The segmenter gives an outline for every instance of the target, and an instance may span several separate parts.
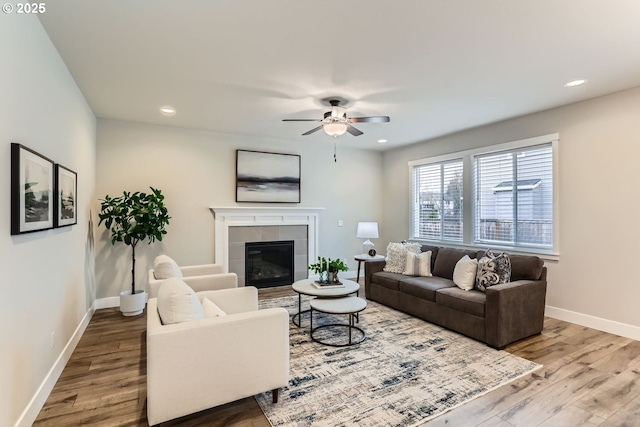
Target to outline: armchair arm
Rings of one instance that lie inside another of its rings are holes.
[[[541,332],[543,328],[547,281],[520,280],[489,287],[486,291],[486,309],[485,313],[486,327],[486,340],[489,345],[496,348],[502,348],[508,344],[513,342]]]
[[[183,277],[198,276],[224,273],[223,265],[218,264],[205,264],[201,265],[188,266],[180,267]]]
[[[157,299],[150,299],[148,307],[147,334],[147,405],[148,420],[151,425],[259,393],[286,386],[289,378],[289,314],[283,307],[255,311],[170,325],[161,325],[157,311]]]
[[[372,277],[374,273],[382,271],[386,264],[386,260],[381,260],[379,261],[369,261],[365,262],[365,298],[369,298],[370,295],[369,286],[372,281]]]
[[[258,293],[257,288],[251,286],[249,287],[243,287],[212,291],[203,291],[197,293],[201,301],[206,297],[222,309],[227,315],[258,310]]]
[[[216,290],[233,288],[237,288],[237,275],[234,273],[224,273],[220,274],[183,277],[182,280],[196,292],[211,290]]]

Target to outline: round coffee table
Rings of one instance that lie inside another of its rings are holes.
[[[310,301],[310,335],[312,340],[324,345],[336,347],[343,347],[355,345],[363,342],[366,338],[366,334],[364,330],[354,325],[354,321],[356,314],[362,311],[366,308],[367,304],[366,300],[355,296],[347,296],[347,297],[328,299],[323,299],[315,298]],[[314,337],[314,332],[324,328],[337,328],[335,327],[348,328],[348,342],[343,344],[330,343]],[[313,311],[323,312],[327,314],[340,315],[344,314],[348,315],[348,324],[334,323],[313,327]],[[352,340],[353,331],[359,331],[363,337],[356,341]]]
[[[314,279],[303,279],[292,284],[292,289],[297,292],[299,297],[298,306],[298,313],[293,315],[292,320],[295,326],[301,327],[301,314],[305,312],[309,312],[309,310],[301,311],[301,296],[304,295],[316,297],[322,299],[331,299],[344,297],[354,293],[358,296],[360,285],[352,280],[340,279],[344,286],[345,287],[323,289],[317,288],[313,285]],[[298,321],[296,323],[296,317]]]

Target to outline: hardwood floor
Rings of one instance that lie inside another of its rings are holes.
[[[507,347],[506,351],[544,365],[542,369],[474,400],[423,425],[430,427],[441,426],[512,427],[569,427],[573,426],[640,427],[640,342],[546,317],[543,333]],[[144,315],[131,318],[122,317],[118,309],[103,309],[96,312],[33,426],[148,426],[146,418],[146,346],[145,339],[146,319]],[[247,398],[163,424],[169,426],[270,427],[269,423],[253,398]],[[260,290],[260,298],[273,298],[295,294],[289,286]]]

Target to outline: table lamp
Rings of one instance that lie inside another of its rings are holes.
[[[379,237],[378,228],[378,222],[359,222],[357,228],[357,237],[366,239],[363,243],[363,254],[368,254],[370,249],[372,249],[374,245],[369,239]]]

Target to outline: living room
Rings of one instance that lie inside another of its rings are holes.
[[[5,231],[1,243],[9,275],[3,280],[1,353],[0,426],[31,425],[95,310],[114,305],[130,277],[130,253],[124,245],[112,246],[104,228],[98,226],[99,199],[128,190],[145,190],[150,186],[163,189],[172,220],[163,242],[139,246],[136,280],[143,285],[156,254],[169,253],[181,264],[200,264],[214,261],[214,221],[210,206],[235,206],[235,156],[238,149],[301,155],[301,203],[292,206],[325,208],[320,212],[320,253],[345,260],[353,274],[357,265],[352,256],[361,252],[362,239],[355,237],[359,221],[378,221],[381,232],[375,247],[382,254],[388,243],[411,238],[411,195],[408,162],[551,134],[559,134],[556,180],[558,184],[558,241],[554,251],[543,255],[548,272],[546,316],[640,341],[640,324],[633,280],[633,255],[640,233],[636,228],[619,226],[621,213],[635,214],[640,204],[633,192],[638,173],[633,162],[639,157],[640,109],[639,66],[616,69],[617,89],[599,93],[600,75],[584,75],[590,81],[582,87],[564,88],[558,75],[559,91],[566,91],[562,102],[550,103],[532,96],[528,101],[538,106],[534,113],[506,114],[497,122],[475,123],[474,111],[483,109],[483,102],[491,102],[491,92],[468,104],[453,103],[441,106],[474,123],[403,145],[391,140],[387,149],[368,136],[383,136],[386,126],[399,122],[411,128],[432,119],[428,116],[416,117],[414,123],[401,116],[391,104],[387,111],[373,102],[357,109],[363,115],[390,115],[391,123],[362,124],[363,137],[344,135],[334,140],[320,132],[314,140],[299,136],[313,126],[280,122],[295,113],[298,118],[320,117],[326,108],[317,102],[306,109],[273,111],[280,138],[174,125],[171,120],[194,113],[180,109],[173,119],[152,111],[167,99],[149,107],[150,121],[132,120],[129,116],[105,117],[81,89],[84,82],[73,74],[77,63],[65,63],[65,49],[73,50],[73,42],[58,46],[37,17],[4,13],[0,18],[3,70],[0,133],[4,138],[3,163],[10,169],[10,142],[18,142],[74,170],[78,176],[78,218],[75,226],[11,236],[8,204],[2,219]],[[626,43],[606,46],[615,57],[631,56],[640,37],[635,28],[623,25],[623,17],[638,16],[638,6],[632,2],[617,1],[599,11],[607,29],[618,28]],[[236,86],[237,95],[223,87],[213,103],[232,105],[245,88]],[[0,198],[10,201],[10,174],[5,173]],[[594,91],[584,100],[569,90]],[[127,69],[131,74],[152,75],[148,70]],[[372,91],[394,91],[391,82]],[[316,101],[340,93],[316,94]],[[112,84],[108,75],[103,76],[107,92]],[[318,48],[308,50],[307,55],[319,55]],[[458,96],[459,89],[451,88],[451,97]],[[53,16],[56,5],[46,3]],[[263,119],[248,115],[247,122]],[[544,69],[554,65],[530,64]]]

